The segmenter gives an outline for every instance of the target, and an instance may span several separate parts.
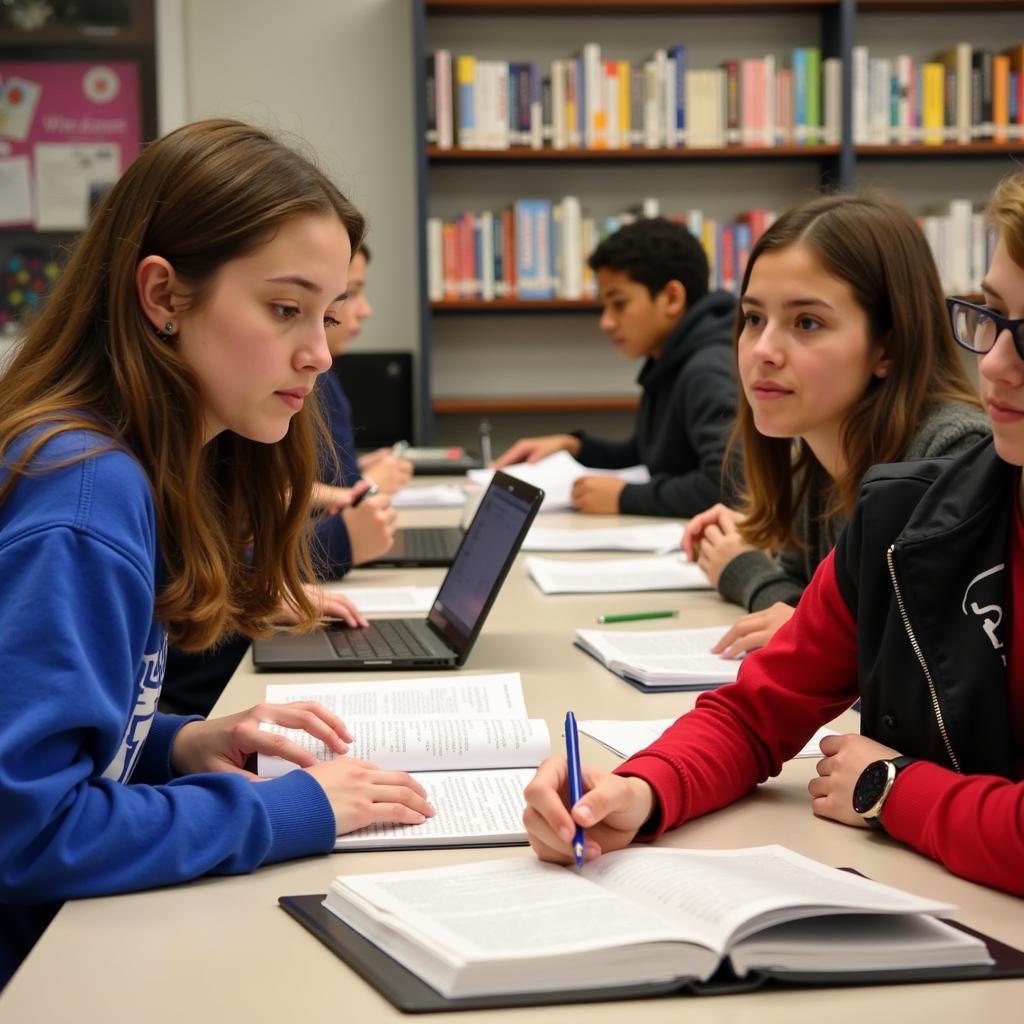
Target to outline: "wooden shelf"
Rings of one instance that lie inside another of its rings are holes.
[[[634,0],[628,3],[621,0],[424,0],[426,13],[431,16],[438,15],[598,15],[675,14],[696,13],[700,14],[769,13],[832,9],[840,7],[840,0]]]
[[[1000,11],[1024,11],[1024,0],[857,0],[858,13],[929,13],[937,11],[953,12]]]
[[[516,147],[505,149],[441,149],[435,146],[427,146],[428,160],[433,163],[486,163],[553,162],[576,163],[657,162],[687,160],[736,160],[817,159],[836,156],[840,153],[840,146],[815,144],[766,147],[738,147],[690,148],[686,147],[649,149],[642,148],[597,150],[577,148],[560,150],[548,148],[538,150],[525,147]]]
[[[451,398],[435,397],[432,401],[432,410],[438,414],[517,413],[542,412],[615,411],[633,411],[639,406],[639,396],[563,396],[520,398],[488,397],[468,398]]]
[[[601,304],[592,300],[573,300],[561,299],[539,300],[507,299],[484,300],[480,299],[461,299],[432,302],[430,308],[432,312],[443,314],[474,314],[495,312],[528,314],[533,313],[582,313],[593,314],[601,309]]]
[[[1000,142],[985,140],[965,144],[949,143],[930,145],[921,143],[899,144],[859,145],[854,148],[857,157],[871,158],[900,156],[909,157],[940,157],[967,158],[985,156],[1002,156],[1012,154],[1024,154],[1024,141]]]

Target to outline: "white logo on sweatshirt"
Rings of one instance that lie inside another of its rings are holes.
[[[166,634],[161,631],[161,644],[158,650],[144,655],[136,690],[136,698],[132,713],[115,757],[102,776],[123,783],[128,782],[134,770],[155,715],[165,670],[167,653]]]
[[[1001,563],[976,575],[970,582],[965,591],[962,602],[962,610],[965,615],[972,614],[981,618],[981,626],[993,648],[998,651],[1003,649],[1004,645],[997,632],[1003,617],[1003,610],[1001,604],[994,602],[983,605],[973,600],[968,607],[968,597],[975,585],[1001,571],[1005,568],[1005,564]],[[1000,583],[998,596],[1002,597],[1002,587]],[[1006,664],[1005,654],[1001,654],[1002,662]]]

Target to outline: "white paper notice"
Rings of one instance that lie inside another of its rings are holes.
[[[438,587],[387,587],[355,586],[347,585],[343,581],[324,585],[325,591],[341,594],[353,601],[357,608],[365,614],[400,613],[427,613],[432,607],[438,591]]]
[[[27,156],[13,156],[0,159],[0,224],[7,225],[25,224],[33,221],[32,210],[29,162]]]
[[[407,487],[392,496],[392,505],[396,508],[405,508],[428,507],[438,508],[447,507],[461,507],[465,504],[466,496],[460,487],[452,485],[425,486]]]
[[[672,522],[647,526],[582,529],[563,529],[532,527],[528,533],[522,546],[523,551],[594,551],[611,550],[665,553],[679,549],[683,532],[682,524]]]
[[[645,558],[572,561],[529,556],[525,561],[527,571],[545,594],[568,593],[617,593],[668,590],[711,589],[708,578],[696,564],[690,563],[680,556],[660,556]]]
[[[13,75],[0,86],[0,136],[24,142],[28,137],[42,88],[39,84]]]
[[[535,463],[520,463],[505,468],[503,472],[545,490],[545,497],[540,510],[546,512],[572,509],[571,493],[573,484],[580,477],[593,475],[612,476],[623,480],[628,483],[647,483],[650,479],[649,471],[642,465],[617,470],[597,469],[583,466],[567,452],[560,451]],[[485,487],[489,483],[494,471],[490,469],[469,470],[467,476],[473,482]]]
[[[115,143],[91,144],[73,144],[41,143],[34,147],[36,186],[36,226],[38,230],[80,230],[86,227],[92,202],[116,181],[120,174],[121,166],[120,146]]]

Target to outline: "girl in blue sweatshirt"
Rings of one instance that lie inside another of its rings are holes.
[[[102,201],[47,302],[0,382],[0,987],[64,900],[166,885],[210,873],[246,872],[264,863],[331,850],[337,834],[380,821],[421,822],[433,812],[413,779],[347,758],[324,763],[259,728],[264,720],[307,731],[341,754],[351,737],[341,721],[316,704],[265,706],[215,721],[157,713],[168,640],[186,649],[205,649],[227,633],[259,634],[277,620],[311,628],[324,610],[353,620],[352,609],[305,586],[311,574],[306,526],[320,420],[309,394],[331,362],[326,337],[344,300],[350,254],[362,237],[364,219],[312,163],[255,128],[230,120],[186,125],[149,146]],[[245,760],[258,751],[283,755],[304,769],[255,785]]]

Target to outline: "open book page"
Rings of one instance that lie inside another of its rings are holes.
[[[736,679],[741,662],[710,653],[710,648],[722,637],[722,627],[652,631],[609,631],[582,629],[576,631],[577,643],[586,650],[595,655],[612,670],[648,682],[699,681],[711,684],[730,682]]]
[[[561,560],[530,556],[524,561],[528,572],[544,593],[614,593],[671,590],[712,589],[708,578],[696,564],[690,563],[681,555],[599,560]]]
[[[401,959],[442,991],[466,994],[496,990],[512,992],[616,984],[684,976],[710,976],[719,957],[696,947],[683,958],[677,949],[659,961],[648,953],[634,957],[593,958],[594,953],[638,944],[679,942],[679,932],[662,913],[592,884],[583,873],[525,858],[483,861],[448,867],[377,874],[340,876],[333,882],[324,905]],[[451,970],[472,962],[492,966],[491,977],[481,971],[475,984],[452,985]],[[410,939],[412,943],[394,942],[396,935]]]
[[[682,523],[661,523],[648,526],[581,529],[563,529],[532,526],[521,548],[525,551],[595,551],[612,550],[663,553],[679,550],[683,531]]]
[[[618,470],[597,469],[584,467],[566,451],[559,451],[535,463],[519,463],[505,468],[503,472],[545,490],[545,496],[540,511],[559,511],[573,508],[571,494],[573,483],[582,476],[593,475],[613,476],[630,483],[647,483],[651,477],[645,466],[636,466]],[[467,475],[471,481],[486,487],[494,473],[491,469],[469,470]]]
[[[461,677],[455,680],[431,678],[367,682],[267,685],[266,702],[317,701],[343,719],[356,737],[349,754],[385,767],[404,771],[486,767],[499,768],[536,766],[548,751],[549,739],[544,722],[529,722],[518,673]],[[320,759],[328,760],[336,756],[320,741],[306,733],[265,723],[262,728],[284,734]],[[291,762],[259,755],[259,774],[273,777],[295,767]]]
[[[330,592],[342,594],[350,599],[363,614],[399,613],[408,614],[429,612],[432,607],[439,588],[414,586],[394,587],[352,586],[344,582],[325,584],[324,589]]]
[[[701,851],[662,848],[622,850],[585,865],[585,877],[606,889],[671,914],[683,932],[724,954],[735,942],[762,929],[791,920],[840,913],[914,913],[937,914],[953,910],[952,905],[923,898],[824,865],[777,845],[746,849]]]
[[[461,487],[448,484],[438,484],[427,486],[408,486],[392,496],[391,503],[396,508],[437,508],[462,507],[466,500],[466,496]]]
[[[467,771],[411,773],[423,787],[436,814],[418,826],[393,823],[377,823],[336,839],[335,849],[340,851],[389,847],[447,845],[468,841],[485,842],[526,842],[527,838],[522,819],[525,803],[522,791],[535,774],[532,768],[501,771]]]
[[[918,915],[889,916],[883,923],[873,915],[842,915],[833,917],[796,920],[772,927],[741,941],[730,950],[730,957],[734,968],[740,975],[756,969],[767,969],[779,974],[795,971],[847,972],[859,969],[896,970],[911,968],[939,969],[958,965],[993,963],[987,947],[981,940],[934,917]]]
[[[657,740],[676,720],[670,718],[649,720],[586,720],[578,722],[579,730],[597,741],[617,755],[628,759]],[[820,740],[826,736],[840,734],[830,728],[822,727],[816,731],[814,735],[794,757],[800,758],[821,757]]]
[[[279,684],[268,684],[265,698],[268,703],[286,703],[296,701],[317,701],[343,719],[353,716],[386,718],[396,716],[473,717],[527,718],[527,713],[520,676],[517,672],[487,675],[461,675],[456,679],[432,677],[360,682]]]
[[[413,717],[382,719],[349,716],[346,721],[354,737],[348,756],[371,762],[381,769],[408,771],[535,767],[550,753],[550,736],[544,720],[501,718],[467,718]],[[263,724],[261,728],[283,734],[320,760],[332,760],[337,756],[318,739],[305,731],[283,729],[274,724]],[[258,759],[259,775],[274,777],[297,767],[292,761],[260,755]]]

